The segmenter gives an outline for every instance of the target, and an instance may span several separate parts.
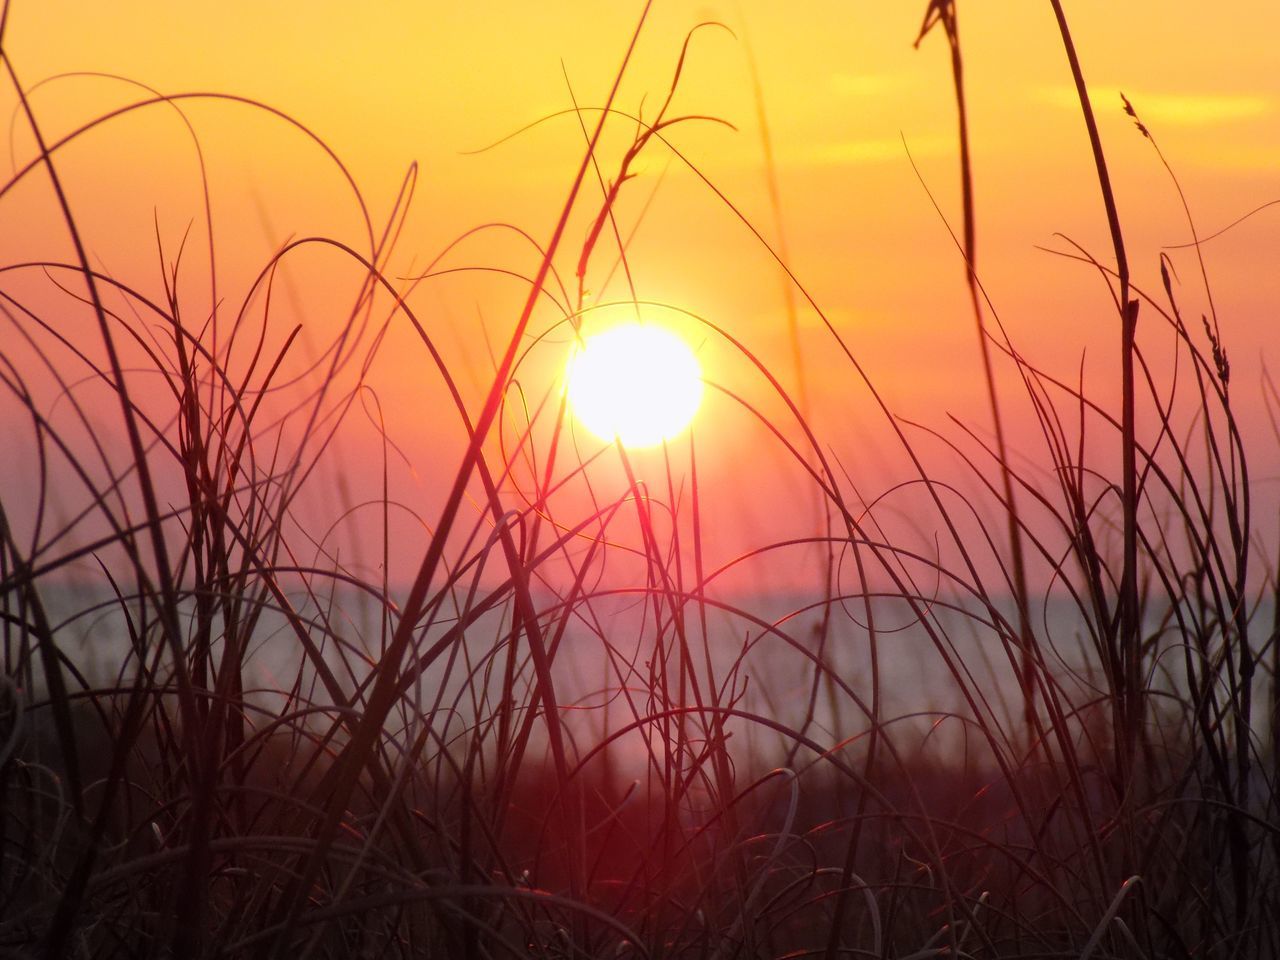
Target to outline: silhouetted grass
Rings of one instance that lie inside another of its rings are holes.
[[[363,208],[364,247],[318,236],[284,244],[245,292],[220,289],[210,226],[208,304],[183,297],[194,241],[171,250],[156,229],[163,299],[94,268],[59,178],[60,149],[115,117],[210,98],[270,111],[244,98],[154,92],[51,143],[7,55],[4,62],[38,153],[0,191],[44,177],[76,254],[71,262],[8,264],[2,278],[45,278],[60,308],[0,280],[5,409],[25,417],[33,494],[0,500],[0,600],[5,662],[0,701],[0,945],[17,955],[301,957],[1252,957],[1278,954],[1277,578],[1270,519],[1253,516],[1246,451],[1232,408],[1228,329],[1185,323],[1163,258],[1161,292],[1135,286],[1083,71],[1058,0],[1051,0],[1085,117],[1115,261],[1074,253],[1113,292],[1124,376],[1118,411],[1093,401],[1068,371],[1038,369],[1018,354],[981,288],[958,23],[949,0],[932,0],[921,35],[941,22],[950,47],[960,121],[964,223],[957,244],[978,329],[994,439],[957,424],[909,424],[887,410],[870,376],[781,256],[777,263],[878,407],[914,472],[909,526],[882,517],[775,372],[800,357],[766,358],[706,318],[683,316],[754,373],[759,394],[727,394],[805,479],[817,527],[713,567],[696,439],[670,444],[657,483],[623,449],[589,446],[572,432],[561,395],[520,376],[534,348],[554,335],[568,342],[595,313],[587,276],[612,262],[636,311],[645,305],[615,206],[642,151],[668,151],[735,214],[738,208],[666,139],[673,126],[710,120],[671,112],[695,27],[657,112],[633,117],[614,102],[631,47],[602,106],[574,108],[585,148],[549,240],[535,241],[521,306],[480,402],[469,402],[413,304],[413,291],[452,271],[453,246],[410,281],[386,273],[417,175],[411,172],[382,231]],[[397,450],[361,377],[392,324],[412,327],[465,441],[458,460],[432,463],[447,490],[414,569],[394,569],[389,534],[414,512],[387,494],[387,462]],[[353,562],[299,522],[301,497],[323,481],[338,427],[359,402],[382,434],[381,493],[343,508],[375,558]],[[273,321],[281,267],[315,253],[355,278],[332,340],[298,362],[298,326]],[[1035,469],[1009,454],[993,370],[998,362],[1016,369],[1044,440]],[[808,553],[827,571],[804,596],[731,589],[740,568],[763,571]],[[891,657],[926,658],[947,682],[895,677]],[[1178,352],[1173,372],[1149,366],[1144,330]],[[611,122],[637,131],[617,157],[599,150]],[[92,665],[70,648],[86,633],[109,652]],[[953,476],[924,467],[938,446],[952,452]],[[100,433],[107,397],[118,433]],[[1092,459],[1097,434],[1117,456]]]

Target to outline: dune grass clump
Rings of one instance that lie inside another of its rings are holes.
[[[299,236],[280,246],[245,290],[225,288],[211,214],[175,242],[156,225],[156,275],[125,279],[96,266],[63,180],[62,151],[127,116],[213,100],[235,110],[271,111],[243,98],[141,91],[130,104],[51,141],[7,55],[3,63],[35,149],[0,190],[41,182],[71,256],[0,267],[0,377],[24,484],[0,497],[0,948],[15,956],[388,957],[1254,957],[1280,954],[1275,518],[1255,515],[1246,446],[1233,411],[1229,323],[1188,321],[1163,254],[1160,291],[1136,286],[1082,67],[1058,1],[1051,0],[1079,96],[1113,248],[1106,257],[1077,248],[1082,280],[1110,286],[1123,381],[1117,410],[1088,397],[1071,372],[1033,366],[1004,334],[980,281],[959,34],[954,4],[934,0],[919,39],[940,27],[950,47],[959,113],[963,215],[956,246],[976,322],[992,432],[902,421],[880,402],[873,377],[780,255],[794,295],[820,318],[853,383],[870,392],[913,475],[901,491],[861,491],[775,359],[707,319],[660,303],[752,373],[750,385],[706,384],[761,428],[818,508],[794,507],[803,529],[723,563],[703,514],[719,492],[699,480],[697,430],[645,460],[576,432],[561,392],[529,375],[549,343],[569,344],[598,310],[647,306],[644,278],[632,275],[618,201],[642,152],[674,155],[735,215],[738,208],[677,149],[673,129],[717,120],[678,115],[671,106],[698,31],[690,33],[658,110],[635,116],[616,101],[634,36],[605,102],[567,114],[584,147],[549,236],[530,235],[525,271],[462,264],[466,237],[408,278],[389,267],[417,178],[412,172],[381,227],[324,141],[287,116],[351,183],[364,226],[361,240]],[[369,376],[388,337],[411,329],[435,397],[430,410],[462,439],[431,459],[440,501],[406,505],[388,491],[400,448]],[[467,270],[522,290],[478,394],[449,365],[418,292]],[[290,266],[317,260],[349,293],[322,318],[288,308]],[[1003,417],[1022,403],[1040,424],[1038,459],[1012,455]],[[769,570],[818,558],[811,588],[782,599],[766,590]],[[357,422],[382,460],[363,473],[343,461],[342,438]],[[592,300],[590,277],[614,266],[628,290],[613,306]],[[610,124],[637,131],[621,153],[601,147]],[[1177,346],[1173,372],[1147,361],[1155,342]],[[1022,393],[997,395],[996,366],[1015,370]],[[908,497],[910,524],[877,504]],[[404,536],[418,547],[414,566],[396,566]],[[333,526],[313,525],[319,501]]]

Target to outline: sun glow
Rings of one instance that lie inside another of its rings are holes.
[[[573,351],[566,372],[568,400],[574,414],[593,434],[605,440],[619,439],[626,447],[650,447],[675,437],[689,424],[701,401],[703,385],[699,363],[681,337],[659,326],[632,323],[616,326],[590,337]]]

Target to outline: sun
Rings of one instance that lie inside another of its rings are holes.
[[[606,441],[617,439],[628,448],[652,447],[675,437],[689,424],[700,404],[703,391],[702,373],[693,352],[677,334],[654,324],[630,323],[612,327],[588,338],[572,352],[566,372],[568,402],[574,414],[593,434]]]

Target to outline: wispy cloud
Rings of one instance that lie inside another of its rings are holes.
[[[906,142],[899,138],[868,138],[816,145],[787,159],[793,163],[812,166],[841,166],[906,160],[908,151],[915,157],[932,156],[954,149],[954,139],[938,136],[906,137]]]
[[[1197,94],[1163,93],[1126,89],[1124,93],[1133,105],[1140,119],[1157,132],[1161,126],[1208,126],[1255,118],[1273,112],[1276,104],[1269,98],[1255,94]],[[1068,109],[1079,109],[1075,89],[1062,86],[1040,89],[1039,100]],[[1118,87],[1092,87],[1089,94],[1096,110],[1104,110],[1112,105],[1117,112],[1123,108]]]
[[[1210,165],[1216,168],[1251,173],[1265,171],[1269,173],[1280,167],[1280,145],[1250,144],[1221,145],[1209,161]]]

